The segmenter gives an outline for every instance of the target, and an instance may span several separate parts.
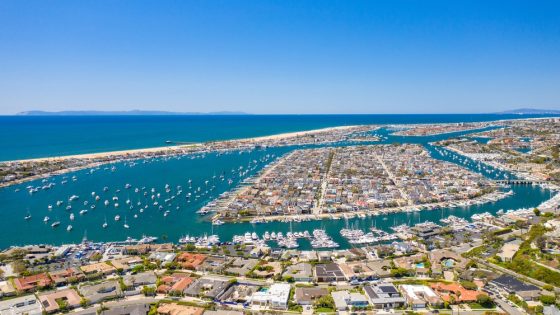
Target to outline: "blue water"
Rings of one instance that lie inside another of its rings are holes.
[[[429,115],[252,115],[230,116],[0,116],[0,161],[109,151],[164,146],[166,141],[197,142],[252,137],[335,126],[362,124],[384,124],[472,122],[537,117],[543,116],[534,115],[452,114]]]
[[[84,170],[49,178],[46,182],[57,183],[53,188],[30,195],[24,187],[30,185],[34,186],[47,184],[35,181],[0,189],[0,248],[18,244],[46,243],[57,244],[80,241],[86,232],[88,238],[95,241],[125,240],[128,236],[139,238],[143,234],[156,236],[163,240],[176,241],[183,235],[219,234],[223,241],[230,241],[233,235],[254,231],[262,235],[265,231],[288,232],[290,224],[277,222],[255,225],[247,223],[230,224],[214,227],[204,218],[195,213],[200,207],[220,194],[233,188],[243,179],[258,172],[266,164],[298,147],[285,147],[224,154],[213,154],[164,158],[142,161],[135,164],[125,163],[115,163],[91,170]],[[402,224],[413,224],[427,220],[436,221],[451,214],[468,219],[474,213],[489,212],[494,213],[501,209],[517,209],[523,207],[534,207],[551,196],[550,192],[535,186],[513,186],[514,195],[494,203],[465,207],[396,214],[351,220],[349,224],[366,229],[371,225],[389,231],[391,226]],[[383,143],[416,143],[424,145],[435,158],[452,161],[492,179],[502,179],[504,174],[493,169],[479,170],[476,162],[460,157],[454,159],[452,155],[442,156],[428,143],[451,137],[466,134],[461,132],[444,135],[425,137],[392,137],[386,129],[374,132],[389,137]],[[340,237],[339,232],[345,224],[344,220],[323,220],[291,224],[294,231],[312,230],[316,228],[324,228],[343,248],[351,246]],[[163,211],[151,204],[153,200],[143,195],[142,187],[149,191],[152,187],[162,195],[158,200],[164,206]],[[202,192],[211,190],[196,200],[187,201],[185,194],[190,191],[194,195],[199,186]],[[102,205],[104,200],[110,200],[115,196],[119,198],[120,207]],[[79,195],[80,199],[71,203],[73,208],[69,211],[65,209],[70,195]],[[184,192],[166,205],[163,200],[177,194],[180,184]],[[150,206],[141,213],[136,202]],[[61,221],[61,226],[53,229],[49,224],[54,221]],[[306,240],[299,243],[302,249],[311,248]],[[102,198],[97,203],[91,195],[94,191]],[[240,167],[251,170],[246,174],[239,176]],[[88,213],[82,216],[77,213],[84,208],[90,209]],[[43,216],[50,216],[51,222],[43,224]],[[218,180],[222,174],[233,183]],[[134,208],[130,210],[125,202],[129,198]],[[64,200],[62,207],[55,206],[57,200]],[[32,219],[27,221],[23,219],[26,214],[32,214]],[[69,223],[75,228],[70,232],[65,231]],[[109,225],[107,229],[100,227],[106,219]],[[125,218],[131,229],[125,229],[123,225]],[[69,213],[74,213],[76,219],[70,222]],[[121,221],[117,222],[113,219],[116,214],[121,216]],[[169,187],[169,194],[164,190],[167,183]],[[131,189],[125,189],[125,184],[131,184]],[[169,216],[163,216],[165,210],[169,210]],[[93,204],[97,205],[95,209],[88,208]],[[339,142],[338,146],[350,145]],[[53,205],[53,210],[48,209],[49,204]],[[192,181],[190,190],[188,179]],[[134,192],[135,188],[139,189],[139,193]],[[109,187],[105,193],[103,187]],[[89,201],[85,207],[83,201]]]

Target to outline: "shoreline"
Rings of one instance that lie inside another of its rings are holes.
[[[304,131],[290,132],[265,136],[261,136],[249,138],[245,138],[200,142],[188,144],[155,147],[99,152],[57,156],[15,160],[1,161],[0,164],[37,162],[52,161],[61,161],[75,159],[90,159],[125,155],[130,154],[152,153],[166,151],[174,151],[203,145],[211,143],[257,142],[259,141],[278,140],[291,138],[338,130],[346,130],[365,125],[352,125],[348,126],[343,126],[329,127]]]
[[[279,141],[329,132],[349,130],[361,127],[369,126],[373,128],[379,128],[382,126],[414,126],[425,125],[427,124],[384,124],[336,126],[303,131],[289,132],[272,135],[236,139],[212,141],[189,144],[123,150],[49,157],[4,161],[0,162],[0,165],[6,165],[8,166],[29,163],[62,163],[74,160],[86,162],[83,165],[75,166],[17,179],[0,183],[0,188],[4,188],[39,179],[47,178],[51,176],[63,174],[112,163],[126,161],[142,159],[148,157],[141,155],[165,156],[183,154],[196,153],[196,148],[200,146],[200,152],[209,152],[203,146],[214,144],[220,144],[225,145],[229,144],[250,145],[258,145],[259,142],[274,141]],[[502,119],[493,121],[479,122],[477,123],[491,124],[495,124],[518,121],[542,120],[545,119],[557,118],[554,116],[549,117],[537,117],[517,119]],[[452,123],[428,123],[435,124],[446,125]],[[214,148],[209,151],[221,151]],[[101,161],[95,159],[106,159]],[[187,152],[189,149],[194,151]]]
[[[292,132],[248,138],[214,141],[199,143],[180,145],[156,147],[140,149],[134,149],[73,155],[6,161],[0,163],[7,165],[25,163],[60,162],[75,160],[92,161],[83,165],[67,168],[14,180],[8,182],[0,183],[0,188],[4,188],[35,180],[95,167],[102,165],[145,158],[147,154],[157,154],[160,156],[167,156],[181,154],[197,153],[195,152],[185,152],[185,150],[200,148],[200,152],[207,152],[205,145],[210,144],[227,144],[256,145],[260,142],[267,141],[278,141],[334,131],[342,131],[369,125],[351,125],[349,126],[340,126],[323,128],[304,131]],[[94,159],[106,158],[106,161],[97,161]],[[210,150],[219,152],[220,149]],[[144,155],[145,156],[136,156],[134,155]],[[374,128],[375,124],[370,126]]]

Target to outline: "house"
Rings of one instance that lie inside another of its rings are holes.
[[[17,293],[14,287],[10,281],[0,281],[0,298],[16,295]]]
[[[382,260],[376,261],[361,261],[351,262],[339,264],[339,267],[342,271],[345,277],[349,281],[356,281],[354,280],[363,281],[374,280],[378,279],[382,277],[386,277],[390,276],[390,272],[391,266],[389,262]]]
[[[282,283],[274,283],[267,289],[256,292],[252,295],[251,301],[253,305],[267,306],[274,309],[280,309],[285,310],[288,306],[288,301],[291,289],[290,284]]]
[[[228,262],[228,258],[216,256],[207,256],[206,259],[198,266],[194,268],[198,271],[216,273],[221,273],[225,266]]]
[[[147,315],[150,310],[150,303],[142,300],[136,301],[131,300],[127,301],[120,301],[108,303],[103,304],[104,308],[98,315]],[[88,314],[76,314],[79,315],[90,315]],[[98,314],[94,313],[92,315],[96,315]]]
[[[224,273],[230,275],[244,276],[248,273],[257,265],[258,261],[259,260],[253,259],[248,259],[240,257],[236,257],[238,258],[234,258],[232,262],[230,263],[229,267],[224,270]]]
[[[302,262],[297,264],[288,266],[282,276],[285,279],[291,277],[294,281],[299,282],[311,282],[313,279],[313,272],[311,264]]]
[[[432,283],[431,287],[435,292],[439,294],[442,299],[446,302],[450,302],[454,301],[457,303],[467,303],[476,301],[478,295],[482,294],[486,295],[487,294],[474,290],[470,290],[466,289],[459,284],[455,283],[448,284],[442,283]]]
[[[522,242],[520,239],[515,239],[515,240],[505,243],[500,250],[500,252],[496,254],[502,261],[507,262],[511,261],[513,257],[519,249]]]
[[[345,281],[346,279],[342,271],[338,265],[334,263],[327,264],[315,265],[315,278],[317,282],[330,282]]]
[[[115,280],[111,280],[97,284],[87,285],[83,285],[79,286],[79,291],[82,295],[85,298],[92,304],[94,304],[103,301],[121,297],[123,296],[123,293],[118,282]]]
[[[530,284],[525,283],[512,276],[504,274],[493,280],[488,284],[508,294],[514,294],[518,296],[523,300],[528,301],[537,300],[540,296],[540,290],[537,286]]]
[[[120,259],[112,260],[111,263],[113,267],[120,271],[128,271],[134,266],[140,264],[142,264],[142,259],[139,257],[135,256],[131,256],[129,257],[125,257]]]
[[[382,309],[387,310],[396,308],[404,306],[406,302],[405,298],[401,296],[401,295],[397,289],[393,284],[389,283],[380,283],[376,285],[366,286],[365,285],[364,290],[369,301],[374,307],[376,309]]]
[[[410,306],[415,310],[422,309],[426,308],[428,305],[433,306],[441,305],[442,301],[440,298],[430,287],[422,285],[401,285],[400,290],[408,304]]]
[[[211,299],[215,299],[218,295],[228,288],[231,284],[230,281],[211,278],[202,277],[197,279],[192,283],[185,289],[183,291],[186,296],[195,297],[203,297]]]
[[[148,272],[144,272],[131,275],[127,275],[123,276],[123,283],[128,287],[136,287],[148,285],[153,285],[157,282],[157,277],[153,271],[146,271]]]
[[[329,294],[328,290],[326,288],[314,287],[297,287],[295,290],[295,300],[297,304],[304,305],[312,305],[316,299],[325,296]]]
[[[70,268],[58,270],[57,271],[49,272],[51,278],[57,286],[65,285],[69,283],[82,281],[85,277],[84,273],[79,269],[74,267],[70,267]]]
[[[165,264],[170,263],[174,261],[176,257],[176,254],[171,252],[172,253],[166,252],[152,252],[148,258],[151,260],[154,260],[159,261],[163,264]]]
[[[116,272],[116,268],[104,262],[98,262],[100,263],[96,263],[83,266],[80,267],[84,274],[89,275],[101,274],[102,275],[108,275],[113,273]]]
[[[24,277],[17,278],[13,280],[16,290],[22,292],[29,291],[33,291],[39,288],[45,287],[49,286],[53,284],[53,282],[49,276],[45,273],[41,273],[35,275]]]
[[[240,304],[238,303],[247,304],[250,302],[252,295],[260,288],[256,285],[248,284],[237,283],[232,285],[226,290],[219,294],[216,299],[222,303],[231,304]]]
[[[335,291],[331,293],[335,304],[336,311],[344,311],[351,307],[365,307],[368,305],[368,301],[366,297],[359,293],[350,293],[347,291]]]
[[[167,294],[171,292],[178,293],[182,294],[184,291],[194,280],[187,275],[189,274],[181,273],[174,273],[174,274],[167,276],[162,277],[161,280],[162,284],[158,286],[157,291],[158,293]]]
[[[162,303],[157,309],[157,313],[161,315],[202,315],[204,311],[204,308],[191,306],[181,305],[174,303]]]
[[[26,296],[16,297],[16,298],[0,301],[0,314],[5,315],[42,315],[42,309],[41,304],[34,295],[28,295]]]
[[[181,253],[183,254],[178,255],[176,259],[176,260],[182,267],[182,268],[194,270],[198,268],[205,260],[208,256],[201,254],[185,253]]]
[[[73,289],[67,289],[63,290],[47,293],[45,293],[38,295],[38,298],[45,311],[48,313],[53,313],[61,310],[60,304],[62,300],[66,304],[68,309],[73,308],[79,307],[80,305],[81,298],[77,292]]]

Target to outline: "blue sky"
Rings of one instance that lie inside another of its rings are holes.
[[[560,109],[560,1],[347,1],[306,1],[302,0],[260,1],[142,1],[138,0],[100,1],[1,0],[0,5],[0,114],[10,114],[26,110],[121,110],[134,109],[184,111],[243,111],[253,113],[468,113],[497,111],[523,107]]]

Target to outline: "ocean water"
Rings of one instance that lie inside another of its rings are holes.
[[[339,230],[348,224],[365,228],[373,226],[389,231],[391,226],[402,224],[412,224],[428,220],[435,221],[451,214],[467,218],[476,213],[534,207],[551,197],[551,192],[534,186],[512,186],[513,195],[497,202],[467,207],[394,214],[351,220],[347,223],[343,220],[328,220],[304,222],[290,224],[278,222],[259,224],[241,223],[212,226],[207,218],[196,214],[201,207],[224,192],[233,189],[244,179],[255,174],[275,159],[299,147],[286,147],[220,154],[192,155],[169,158],[162,158],[125,163],[121,162],[52,177],[43,182],[39,180],[0,189],[0,249],[13,245],[45,243],[58,244],[80,241],[84,235],[95,241],[109,241],[124,240],[128,237],[140,238],[144,234],[158,237],[163,241],[177,241],[182,235],[200,236],[206,234],[218,234],[222,241],[231,241],[233,235],[256,231],[260,235],[266,231],[281,232],[311,230],[322,227],[344,248],[351,246],[340,237]],[[450,155],[444,156],[440,154],[428,143],[450,137],[470,134],[466,132],[427,137],[398,137],[389,135],[389,131],[384,129],[376,132],[389,137],[383,143],[417,143],[425,146],[435,158],[457,163]],[[461,165],[492,179],[502,179],[504,174],[490,168],[479,170],[476,162],[461,158]],[[49,182],[57,185],[30,195],[25,187],[47,185]],[[300,249],[310,249],[308,241],[300,241]],[[61,221],[59,228],[50,227],[53,221]],[[80,197],[74,201],[67,201],[72,194]],[[81,209],[88,209],[88,213],[83,215],[78,214]],[[42,222],[45,215],[52,219],[47,223]],[[92,192],[100,196],[100,201],[95,201]],[[74,226],[72,232],[65,231],[68,225]],[[60,207],[55,206],[58,199],[64,202]],[[158,193],[161,197],[152,199],[151,195]],[[101,227],[105,221],[109,225],[105,230]],[[74,221],[69,220],[70,213],[75,215]],[[113,220],[116,215],[120,215],[121,221]],[[28,214],[33,217],[29,220],[23,220]],[[104,200],[110,201],[109,206],[104,206]],[[338,143],[337,146],[345,146],[349,143]],[[123,227],[125,219],[129,229]],[[190,191],[191,198],[185,198]],[[70,204],[72,209],[65,209]]]
[[[198,116],[0,116],[0,161],[67,155],[164,146],[166,141],[195,142],[243,138],[337,126],[363,124],[387,124],[473,122],[534,117],[544,117],[536,115],[521,115],[469,114],[470,115],[446,114],[435,115],[278,115]]]

